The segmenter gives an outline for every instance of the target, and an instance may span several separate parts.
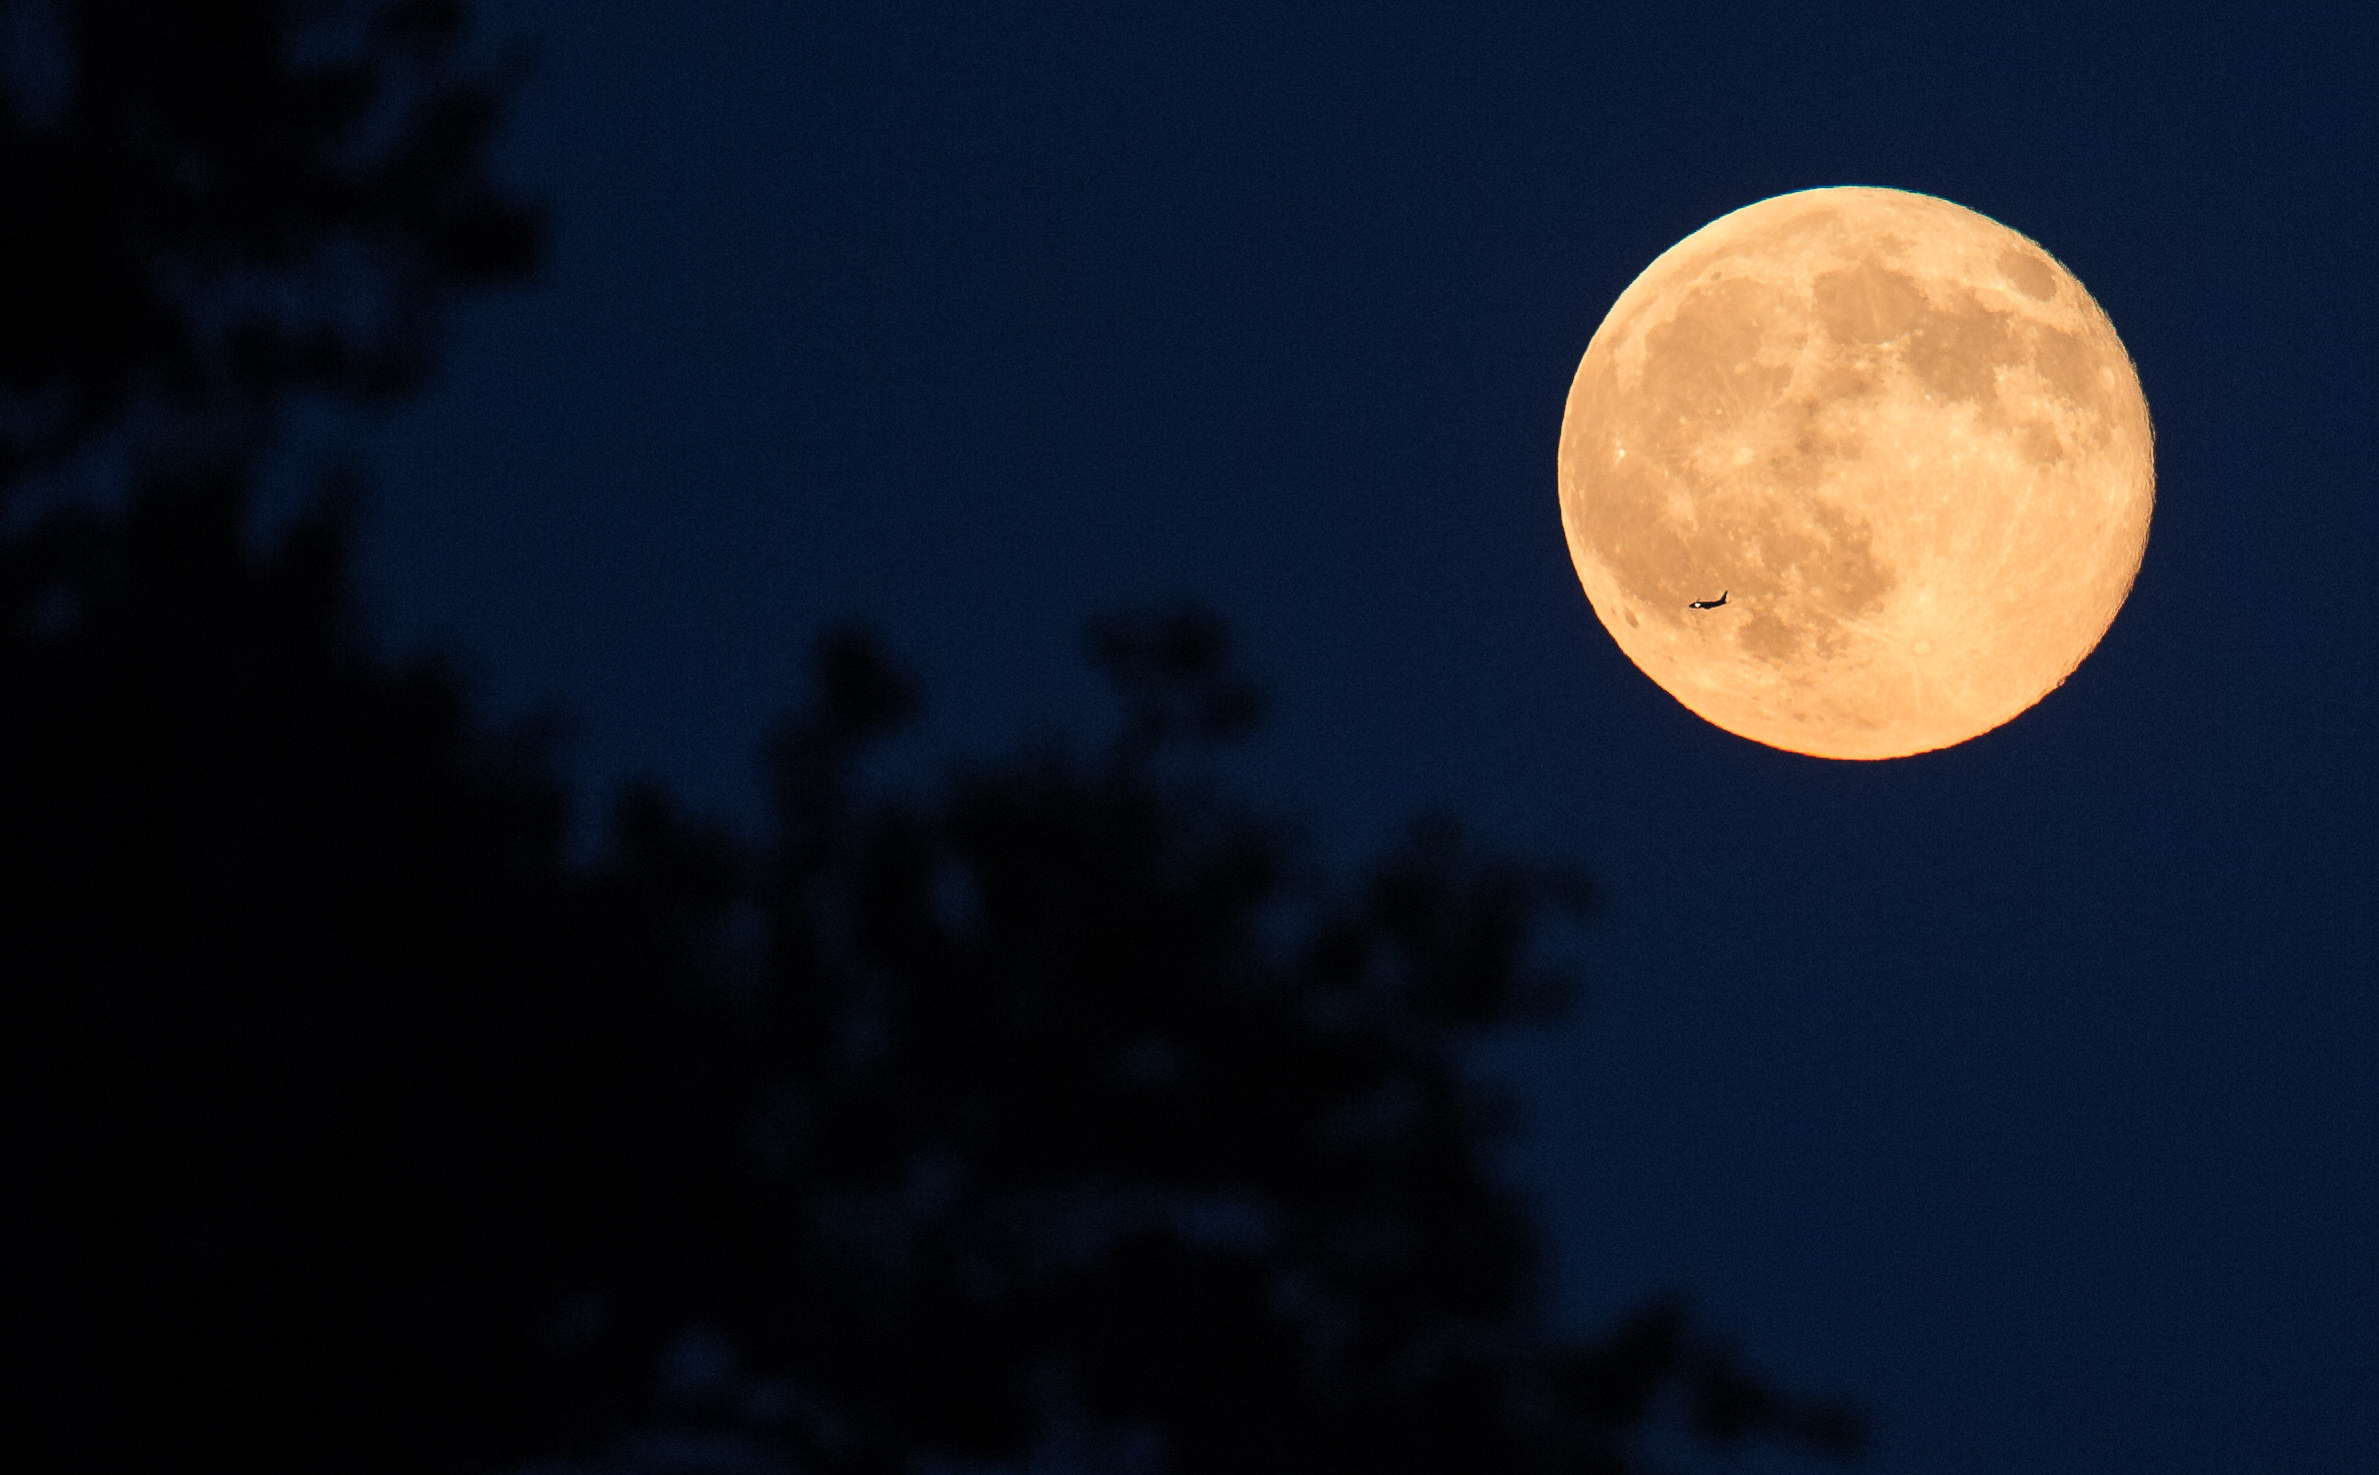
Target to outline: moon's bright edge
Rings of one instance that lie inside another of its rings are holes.
[[[2061,683],[2096,645],[2124,601],[2143,556],[2154,496],[2152,429],[2136,372],[2108,317],[2067,269],[2025,236],[1943,199],[1884,189],[1841,187],[1777,196],[1718,219],[1665,252],[1622,294],[1591,341],[1569,393],[1559,453],[1560,508],[1574,564],[1597,616],[1632,661],[1690,709],[1724,729],[1779,748],[1831,758],[1881,759],[1952,746],[2012,720]]]

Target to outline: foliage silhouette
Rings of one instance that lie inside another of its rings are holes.
[[[6,1161],[22,1237],[9,1303],[16,1444],[42,1469],[456,1469],[535,1446],[540,1368],[520,1338],[558,1303],[552,1290],[645,1263],[654,1216],[631,1198],[667,1194],[704,1134],[674,1116],[700,1099],[644,1078],[696,1043],[668,993],[676,893],[715,894],[724,871],[631,823],[619,874],[579,879],[562,866],[559,796],[470,731],[452,682],[431,669],[383,670],[345,637],[335,528],[316,521],[259,564],[243,549],[235,486],[221,478],[153,489],[121,520],[62,516],[9,548],[0,585],[11,633],[0,675],[0,952],[8,981]],[[62,628],[36,612],[63,597],[75,613]]]
[[[1218,787],[1199,753],[1250,731],[1262,707],[1216,622],[1187,609],[1115,617],[1091,634],[1122,714],[1104,749],[1034,748],[909,795],[869,786],[866,758],[916,713],[910,682],[858,632],[820,642],[814,699],[767,746],[775,804],[757,842],[706,829],[649,787],[620,798],[599,864],[569,859],[566,805],[533,734],[489,732],[439,665],[387,661],[359,636],[346,563],[351,487],[260,548],[247,491],[280,403],[304,388],[370,400],[418,382],[444,295],[526,267],[535,217],[487,185],[482,158],[497,89],[458,70],[455,6],[0,0],[11,22],[50,15],[49,50],[12,55],[5,136],[6,494],[113,437],[133,448],[118,497],[29,511],[0,538],[0,1151],[18,1231],[4,1298],[12,1464],[37,1471],[501,1471],[535,1460],[665,1463],[638,1430],[705,1431],[804,1470],[893,1473],[966,1462],[1210,1471],[1628,1471],[1664,1420],[1720,1444],[1765,1437],[1841,1455],[1859,1443],[1848,1414],[1778,1394],[1662,1301],[1591,1345],[1542,1323],[1530,1225],[1486,1164],[1509,1110],[1459,1066],[1467,1040],[1554,1016],[1564,989],[1535,944],[1540,921],[1589,899],[1569,872],[1477,853],[1450,824],[1424,825],[1350,889],[1316,881],[1287,832]],[[357,249],[361,278],[317,270]]]
[[[461,7],[453,0],[328,5],[307,0],[0,0],[8,104],[0,114],[0,368],[0,485],[13,485],[113,432],[131,434],[136,455],[217,455],[253,448],[290,392],[309,388],[359,400],[387,399],[418,386],[433,360],[437,300],[447,288],[519,277],[535,263],[539,238],[537,213],[493,188],[483,161],[503,87],[460,66]]]
[[[959,776],[942,795],[854,803],[849,767],[860,744],[910,707],[901,682],[861,638],[845,634],[822,648],[819,706],[776,744],[780,837],[762,883],[772,945],[759,998],[778,1105],[761,1212],[768,1297],[721,1303],[706,1316],[833,1418],[794,1432],[811,1464],[891,1470],[924,1451],[994,1461],[1061,1434],[1187,1471],[1622,1470],[1664,1393],[1684,1393],[1693,1429],[1721,1442],[1762,1434],[1848,1454],[1858,1430],[1842,1411],[1787,1401],[1691,1333],[1679,1306],[1663,1302],[1596,1347],[1564,1344],[1535,1318],[1534,1241],[1513,1196],[1485,1167],[1506,1110],[1458,1066],[1467,1038],[1554,1012],[1563,989],[1529,944],[1544,909],[1586,900],[1574,874],[1474,854],[1447,824],[1424,825],[1347,897],[1296,884],[1288,838],[1168,756],[1243,726],[1254,703],[1213,621],[1178,612],[1102,624],[1093,651],[1121,687],[1125,720],[1103,762],[1042,750]]]

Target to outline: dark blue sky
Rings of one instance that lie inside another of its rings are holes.
[[[942,6],[482,1],[483,30],[537,45],[504,167],[554,207],[554,252],[539,285],[466,311],[434,393],[361,439],[380,487],[365,552],[376,619],[395,644],[451,644],[499,713],[559,701],[576,715],[569,767],[593,791],[646,769],[721,816],[751,818],[754,748],[825,620],[871,618],[925,675],[931,752],[978,752],[1099,710],[1076,660],[1082,618],[1121,599],[1189,593],[1232,617],[1279,702],[1243,774],[1349,852],[1436,804],[1502,843],[1580,856],[1607,882],[1582,1020],[1517,1059],[1536,1106],[1518,1166],[1554,1228],[1564,1311],[1587,1325],[1672,1282],[1778,1372],[1862,1399],[1880,1421],[1872,1469],[1899,1473],[2379,1469],[2379,992],[2373,972],[2373,629],[2378,11],[1880,7],[1848,20],[1779,5],[1641,20],[1577,6]],[[1763,749],[1700,723],[1633,670],[1598,627],[1567,564],[1553,489],[1557,426],[1571,372],[1609,301],[1656,254],[1714,216],[1773,193],[1844,182],[1950,197],[2041,240],[2093,290],[2132,350],[2159,430],[2159,504],[2139,585],[2104,643],[2067,686],[2013,725],[1950,752],[1882,765],[1829,764]]]

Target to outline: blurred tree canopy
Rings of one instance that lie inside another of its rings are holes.
[[[452,288],[521,276],[536,261],[538,215],[492,186],[483,159],[503,89],[457,63],[463,16],[457,0],[401,0],[369,6],[318,0],[0,0],[6,102],[0,120],[0,484],[13,485],[113,434],[145,461],[173,449],[221,456],[254,450],[275,408],[296,389],[381,401],[418,386],[432,361],[438,300]]]
[[[1852,1453],[1856,1421],[1774,1391],[1663,1301],[1590,1344],[1545,1323],[1531,1225],[1488,1161],[1510,1112],[1460,1065],[1468,1041],[1554,1016],[1564,989],[1536,942],[1543,919],[1586,900],[1574,875],[1480,853],[1435,824],[1344,887],[1308,875],[1291,835],[1214,784],[1197,755],[1250,729],[1261,705],[1214,622],[1188,610],[1115,618],[1091,636],[1121,714],[1105,748],[1031,750],[905,795],[866,782],[865,756],[914,714],[911,685],[861,633],[821,641],[813,696],[769,743],[773,824],[751,841],[693,822],[651,789],[620,799],[600,863],[569,859],[566,805],[534,741],[479,724],[449,671],[377,656],[359,636],[344,554],[352,496],[329,487],[311,514],[259,549],[246,490],[291,394],[386,400],[428,372],[441,302],[534,265],[537,215],[487,178],[501,80],[464,65],[460,9],[436,0],[0,0],[9,51],[0,139],[0,514],[0,1159],[16,1229],[2,1303],[12,1466],[41,1472],[498,1472],[538,1461],[680,1469],[727,1449],[803,1471],[889,1472],[990,1465],[1195,1472],[1622,1472],[1655,1427]],[[116,495],[26,503],[25,490],[110,447]]]

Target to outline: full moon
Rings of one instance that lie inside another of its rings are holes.
[[[2143,556],[2154,497],[2152,428],[2136,372],[2108,317],[2067,269],[2026,236],[1944,199],[1887,189],[1838,187],[1775,196],[1715,220],[1662,254],[1619,297],[1589,344],[1568,397],[1559,450],[1560,504],[1571,559],[1597,616],[1632,662],[1687,707],[1720,728],[1774,747],[1831,759],[1888,759],[1952,746],[2009,722],[2063,682],[2096,645],[2126,598]]]

